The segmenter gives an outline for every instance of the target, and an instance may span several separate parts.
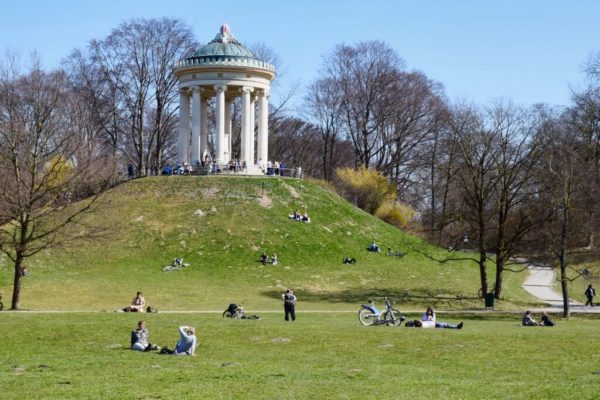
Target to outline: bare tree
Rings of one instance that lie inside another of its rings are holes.
[[[423,74],[419,72],[401,73],[397,82],[398,87],[393,93],[393,97],[387,102],[393,117],[381,123],[388,125],[383,128],[384,136],[383,142],[384,150],[380,152],[377,167],[396,184],[400,200],[417,205],[421,201],[419,194],[419,185],[416,181],[423,168],[427,166],[426,159],[433,139],[443,127],[447,112],[447,108],[441,85],[429,79]]]
[[[308,89],[308,93],[305,99],[307,117],[313,124],[318,132],[321,139],[322,148],[314,154],[315,156],[319,154],[321,158],[322,168],[322,175],[325,180],[331,180],[334,176],[337,165],[334,163],[336,148],[339,142],[342,119],[341,99],[336,89],[336,83],[331,79],[326,78],[315,81]]]
[[[66,74],[60,71],[48,73],[42,71],[36,59],[27,74],[22,74],[14,59],[0,73],[0,167],[4,172],[0,194],[0,249],[14,264],[14,276],[12,302],[12,310],[20,309],[21,278],[25,260],[43,250],[61,244],[66,229],[79,222],[80,218],[95,207],[96,195],[73,207],[68,207],[73,194],[78,192],[83,185],[99,182],[97,171],[101,171],[102,157],[94,148],[94,140],[79,129],[83,126],[73,123],[79,119]]]
[[[178,19],[162,18],[133,20],[123,23],[104,39],[91,41],[85,53],[79,50],[74,51],[68,62],[72,77],[85,87],[95,108],[98,122],[112,142],[114,150],[119,149],[137,168],[138,176],[144,176],[151,170],[159,169],[164,159],[175,153],[174,134],[177,116],[177,81],[172,72],[175,63],[191,53],[197,46],[189,27]]]
[[[381,153],[386,150],[383,146],[384,132],[388,120],[394,116],[394,109],[390,103],[397,99],[400,73],[404,66],[403,60],[399,58],[395,51],[384,43],[376,41],[359,43],[354,46],[344,45],[338,45],[331,54],[324,59],[325,70],[324,78],[335,82],[341,105],[345,135],[351,140],[354,146],[356,166],[370,167],[373,162],[384,157]]]
[[[491,221],[494,191],[498,179],[494,166],[494,160],[497,156],[498,148],[495,136],[486,130],[483,116],[473,108],[454,109],[450,125],[459,151],[459,169],[457,175],[457,181],[464,199],[464,207],[462,215],[472,234],[470,240],[475,240],[479,256],[478,263],[480,272],[481,290],[484,297],[488,294],[487,265],[487,244]]]
[[[571,249],[579,247],[585,240],[581,234],[580,223],[586,196],[584,195],[587,184],[588,171],[585,150],[580,137],[574,132],[569,129],[563,118],[550,116],[552,119],[547,120],[539,134],[544,145],[544,156],[539,171],[541,186],[540,201],[550,212],[544,222],[543,236],[544,250],[549,251],[558,261],[563,299],[563,313],[565,317],[570,317],[569,292],[569,279],[567,274],[568,262],[568,254]]]
[[[495,250],[496,276],[494,294],[496,298],[500,298],[502,293],[503,273],[507,262],[516,252],[529,231],[538,226],[537,222],[527,211],[524,205],[525,200],[536,194],[536,187],[534,183],[534,173],[541,156],[540,145],[534,138],[537,126],[532,114],[509,103],[502,103],[498,102],[487,110],[491,134],[496,137],[498,151],[494,153],[493,163],[497,176],[495,195],[495,211],[496,216],[495,237]]]
[[[456,217],[452,213],[451,201],[457,170],[457,145],[448,126],[448,114],[444,121],[440,121],[440,126],[433,131],[422,154],[423,162],[420,176],[417,182],[422,192],[424,215],[423,223],[427,225],[431,236],[439,243],[449,246],[453,243],[444,241],[445,235],[444,231],[446,226],[455,222]],[[418,207],[419,203],[414,205]]]

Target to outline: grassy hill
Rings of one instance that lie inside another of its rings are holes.
[[[479,286],[478,270],[475,263],[468,261],[436,262],[431,259],[464,258],[469,253],[449,253],[401,231],[356,208],[338,196],[311,182],[281,178],[195,177],[171,176],[140,179],[127,182],[106,193],[97,212],[88,216],[86,223],[108,229],[104,237],[88,242],[72,242],[67,249],[50,251],[27,262],[31,275],[24,279],[22,293],[22,307],[37,310],[112,310],[127,305],[137,290],[143,291],[149,304],[164,310],[223,310],[228,302],[242,303],[250,310],[280,309],[280,293],[287,287],[295,288],[302,309],[354,310],[371,295],[390,295],[396,298],[402,307],[421,307],[428,304],[450,308],[482,307],[480,299],[455,301],[430,297],[475,297]],[[519,306],[535,301],[519,287],[523,276],[513,274],[506,277],[505,301],[499,307]],[[0,291],[8,298],[12,278],[7,260],[3,257],[0,261]],[[163,272],[162,268],[176,257],[181,257],[192,266],[180,271]],[[257,259],[263,251],[279,255],[279,266],[261,265]],[[295,210],[306,210],[312,219],[310,224],[290,221],[287,216]],[[367,252],[366,248],[374,239],[384,250],[378,254]],[[402,258],[385,256],[386,247],[408,253]],[[345,265],[341,262],[344,256],[357,258],[356,265]]]

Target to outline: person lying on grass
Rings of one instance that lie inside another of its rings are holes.
[[[436,316],[432,308],[433,307],[428,307],[422,315],[421,321],[424,328],[431,327],[437,328],[456,329],[462,329],[463,325],[463,321],[456,325],[443,322],[436,322]]]

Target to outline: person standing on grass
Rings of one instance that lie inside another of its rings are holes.
[[[592,284],[589,284],[588,287],[584,293],[587,298],[587,302],[584,304],[587,305],[589,304],[592,308],[594,306],[593,301],[594,296],[595,298],[596,292],[594,288],[593,288]]]
[[[285,293],[281,295],[284,302],[285,321],[289,321],[290,316],[292,321],[295,321],[295,306],[297,299],[292,290],[288,288]]]

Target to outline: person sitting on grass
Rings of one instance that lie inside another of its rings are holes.
[[[422,323],[422,327],[426,328],[431,327],[437,328],[454,329],[462,329],[463,325],[463,321],[456,325],[443,322],[436,322],[436,316],[432,308],[433,307],[428,307],[422,315],[421,321]]]
[[[260,257],[259,259],[260,261],[263,265],[267,263],[268,259],[267,253],[263,252]]]
[[[176,345],[174,350],[171,350],[166,347],[163,347],[160,352],[160,354],[170,354],[183,356],[184,355],[188,355],[195,356],[195,350],[197,342],[195,332],[195,328],[192,326],[179,326],[179,332],[180,338]]]
[[[537,326],[539,325],[533,318],[530,311],[528,309],[523,316],[522,321],[522,326]]]
[[[379,252],[381,251],[379,246],[377,245],[375,241],[374,241],[369,245],[368,250],[368,251],[375,252]]]
[[[343,258],[343,264],[354,264],[356,263],[356,259],[355,258],[351,258],[347,256]]]
[[[309,218],[308,214],[306,210],[304,214],[301,218],[301,221],[305,223],[310,223],[310,216]]]
[[[192,326],[179,326],[180,339],[176,345],[175,350],[175,355],[190,355],[195,356],[195,351],[197,340],[195,334],[195,328]]]
[[[542,312],[540,326],[545,326],[550,327],[555,326],[555,323],[551,320],[546,312]]]
[[[143,351],[158,350],[159,347],[150,343],[149,342],[149,335],[144,320],[139,320],[138,324],[136,329],[132,330],[131,335],[131,346],[130,346],[132,350]]]
[[[127,307],[127,311],[132,312],[144,312],[145,301],[144,296],[143,296],[141,291],[138,291],[136,295],[133,299],[131,305]]]
[[[273,253],[273,254],[271,258],[271,264],[273,265],[277,265],[278,263],[278,259],[276,253]]]
[[[120,308],[115,311],[117,312],[144,312],[145,300],[143,296],[141,291],[138,291],[136,295],[133,299],[130,305],[124,308]]]

